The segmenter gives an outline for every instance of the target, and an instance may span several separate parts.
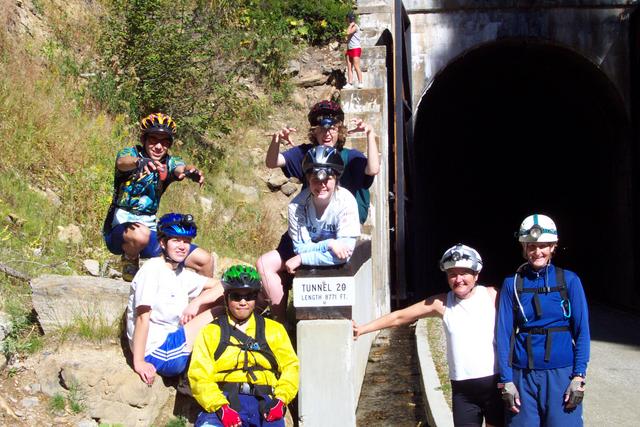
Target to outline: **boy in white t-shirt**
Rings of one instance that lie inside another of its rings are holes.
[[[191,215],[172,213],[164,215],[159,221],[157,229],[162,252],[161,256],[152,259],[145,263],[132,280],[127,311],[127,335],[133,355],[133,368],[145,384],[152,385],[156,374],[168,377],[178,375],[186,370],[193,343],[200,329],[212,321],[213,315],[210,309],[216,301],[223,308],[223,288],[219,281],[196,273],[185,268],[184,262],[189,253],[191,241],[197,234],[197,229]]]

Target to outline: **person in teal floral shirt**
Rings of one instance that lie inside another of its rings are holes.
[[[158,256],[162,253],[156,234],[156,215],[162,195],[171,183],[188,178],[202,186],[204,182],[204,174],[194,166],[187,166],[181,158],[167,153],[174,139],[177,126],[171,117],[162,113],[154,113],[141,120],[140,127],[140,145],[125,148],[119,151],[116,157],[113,199],[103,226],[103,237],[110,252],[122,256],[123,279],[130,281],[138,270],[139,258],[149,258]],[[212,254],[192,244],[189,255],[184,263],[201,274],[212,277],[214,268]]]

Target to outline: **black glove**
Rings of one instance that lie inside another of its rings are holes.
[[[144,158],[138,158],[136,162],[136,172],[141,175],[144,171],[145,167],[148,167],[149,164],[153,163],[153,160],[146,158],[142,157]],[[150,170],[150,168],[147,169]]]
[[[193,181],[197,183],[199,182],[202,176],[202,174],[197,168],[193,168],[189,170],[186,170],[184,173],[186,178],[188,178]]]
[[[501,397],[507,409],[511,409],[512,407],[517,406],[516,400],[520,399],[518,390],[513,382],[508,382],[503,384],[501,395]]]

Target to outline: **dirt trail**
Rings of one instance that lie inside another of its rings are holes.
[[[372,345],[362,390],[357,411],[357,425],[374,427],[379,426],[423,426],[427,425],[420,387],[420,375],[415,345],[414,329],[407,327],[401,327],[382,331]]]

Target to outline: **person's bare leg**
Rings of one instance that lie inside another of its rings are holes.
[[[150,229],[144,225],[139,223],[134,223],[125,229],[123,236],[123,241],[122,248],[127,258],[132,259],[138,258],[140,252],[146,247],[149,242],[150,234]]]
[[[360,57],[354,57],[353,59],[352,57],[353,64],[357,77],[359,84],[362,84],[363,82],[362,72],[360,68]]]
[[[268,297],[271,301],[271,310],[275,319],[283,323],[286,315],[286,309],[287,301],[284,297],[284,292],[281,279],[279,273],[285,265],[276,249],[263,255],[257,260],[256,267],[261,276],[263,288]]]
[[[215,269],[215,265],[213,256],[207,251],[199,247],[191,253],[188,256],[185,260],[185,265],[188,267],[194,269],[198,273],[205,276],[213,278],[213,276]]]
[[[349,55],[344,55],[346,56],[347,70],[347,82],[348,84],[352,84],[353,82],[352,65],[353,66],[351,58]]]

